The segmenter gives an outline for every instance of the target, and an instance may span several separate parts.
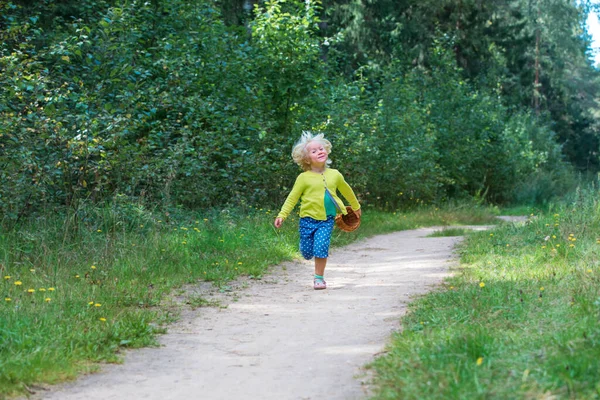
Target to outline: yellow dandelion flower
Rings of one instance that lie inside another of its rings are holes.
[[[510,244],[506,244],[506,247],[510,247]]]
[[[35,291],[35,289],[31,288],[26,291],[29,293],[34,293]]]
[[[556,235],[552,235],[552,238],[555,239],[556,239]]]
[[[182,241],[182,244],[185,245],[188,243],[186,241]]]
[[[98,319],[102,322],[106,322],[106,318],[102,317],[101,317]]]
[[[90,268],[93,270],[95,270],[97,267],[94,265],[93,264]]]
[[[187,231],[189,229],[185,227],[181,227],[180,229],[184,231]]]
[[[476,362],[477,367],[478,366],[481,366],[483,362],[483,357],[479,357]]]
[[[454,286],[450,286],[450,289],[453,290],[454,288]]]
[[[79,278],[81,277],[77,274],[76,273],[75,278]]]
[[[236,263],[239,265],[240,265],[244,264],[241,262]]]
[[[88,305],[93,305],[94,303],[95,302],[92,301],[88,302]]]
[[[559,214],[554,214],[554,217],[559,217]]]
[[[560,225],[557,223],[555,223],[554,226],[557,227]]]
[[[576,246],[574,244],[570,244],[570,245],[568,246],[572,248]]]
[[[30,269],[30,272],[35,272],[35,269]]]
[[[55,288],[54,287],[50,287],[49,289],[48,287],[48,291],[55,291]]]
[[[557,249],[559,246],[560,248],[560,244],[556,244]]]
[[[23,285],[22,284],[22,282],[20,281],[16,281],[15,280],[14,285],[19,286]]]
[[[96,303],[95,302],[94,307],[101,307],[101,304],[100,303]]]
[[[485,287],[485,283],[484,282],[480,282],[479,285],[481,288]]]
[[[98,229],[97,232],[100,233],[103,231],[100,229]]]
[[[206,222],[209,220],[206,218],[204,218],[203,221]]]
[[[5,302],[9,302],[13,300],[9,297],[5,297]]]
[[[39,288],[38,291],[40,292],[44,292],[47,290],[44,288]]]
[[[548,246],[544,245],[543,244],[542,249],[544,249]]]
[[[590,273],[593,271],[590,269],[588,269],[587,272]]]
[[[50,302],[51,300],[51,298],[45,298],[45,302]]]
[[[539,287],[541,288],[538,290],[543,291],[546,289],[544,287]]]
[[[140,224],[140,228],[143,228],[145,226],[142,224]]]
[[[492,233],[490,233],[490,237],[493,237],[495,235]]]
[[[10,280],[11,278],[11,276],[4,276],[5,281],[6,280]]]

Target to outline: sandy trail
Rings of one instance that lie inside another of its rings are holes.
[[[203,290],[205,298],[218,300],[228,308],[203,308],[187,313],[160,338],[161,347],[144,349],[128,352],[122,365],[106,365],[100,372],[36,395],[38,399],[54,400],[165,399],[247,399],[276,400],[315,399],[340,400],[363,399],[368,396],[367,378],[363,366],[381,352],[393,331],[400,329],[399,320],[412,296],[425,293],[449,274],[449,268],[454,261],[453,248],[463,238],[457,237],[426,238],[428,234],[440,229],[433,227],[378,236],[331,251],[326,274],[329,289],[315,292],[312,288],[313,263],[306,261],[287,263],[273,268],[264,280],[241,282],[227,295]]]

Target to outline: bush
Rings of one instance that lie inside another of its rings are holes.
[[[269,1],[258,7],[248,29],[225,25],[214,1],[156,1],[117,7],[108,2],[85,2],[76,7],[57,9],[53,2],[24,9],[4,3],[0,26],[0,179],[0,215],[3,221],[16,221],[23,215],[64,206],[77,210],[81,202],[101,204],[123,195],[131,202],[167,208],[180,205],[195,209],[246,203],[279,206],[299,171],[290,158],[291,147],[303,129],[323,131],[334,144],[333,159],[364,202],[387,208],[408,207],[452,197],[478,197],[493,202],[513,201],[516,186],[530,177],[546,176],[558,182],[567,174],[558,147],[543,121],[529,114],[505,108],[497,94],[479,91],[461,78],[447,45],[438,42],[429,68],[405,68],[406,63],[361,67],[353,80],[336,75],[335,57],[323,61],[325,40],[318,36],[317,6],[298,1]],[[41,18],[73,12],[73,18]],[[531,196],[521,190],[521,195],[535,200],[551,195]],[[564,187],[556,183],[550,192]]]

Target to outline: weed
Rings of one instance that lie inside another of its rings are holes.
[[[199,295],[189,295],[186,300],[185,303],[190,306],[192,310],[203,307],[220,307],[222,306],[220,302],[216,300],[209,300]]]
[[[447,237],[464,236],[472,232],[468,229],[460,228],[445,228],[447,229],[438,230],[426,236],[429,237]]]

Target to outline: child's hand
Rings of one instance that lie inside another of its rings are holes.
[[[283,218],[276,218],[274,222],[274,226],[277,228],[280,228],[283,222]]]
[[[360,218],[362,213],[362,209],[357,209],[359,210],[353,210],[357,217]]]

